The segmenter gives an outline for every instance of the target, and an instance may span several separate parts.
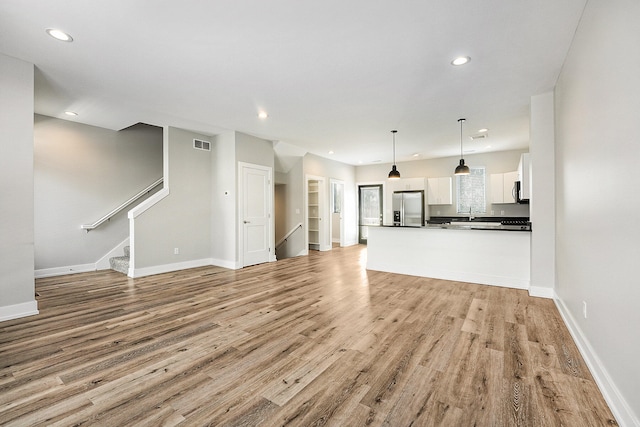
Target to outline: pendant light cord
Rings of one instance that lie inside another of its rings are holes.
[[[392,130],[393,138],[393,165],[396,165],[395,150],[395,135],[397,131],[398,130]]]
[[[461,118],[457,120],[460,122],[460,134],[461,158],[463,158],[463,122],[467,119]]]

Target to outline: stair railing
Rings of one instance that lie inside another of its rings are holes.
[[[136,202],[137,200],[151,192],[156,187],[163,183],[163,178],[159,178],[159,179],[111,211],[93,223],[89,224],[85,224],[81,225],[81,229],[87,230],[85,231],[88,232],[98,227],[104,223],[108,221],[114,216],[126,208],[130,205]]]
[[[276,243],[276,248],[275,246],[276,251],[277,251],[279,247],[283,245],[293,234],[293,233],[302,228],[302,223],[299,223],[282,238]]]

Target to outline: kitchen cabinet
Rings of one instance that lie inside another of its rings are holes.
[[[504,203],[516,203],[514,189],[515,181],[518,180],[518,172],[516,171],[511,172],[494,174],[490,174],[491,190],[491,203],[495,204]]]
[[[452,181],[451,177],[437,177],[435,178],[428,178],[427,183],[427,203],[430,205],[452,205]]]
[[[392,193],[396,191],[406,191],[425,190],[425,180],[422,176],[418,178],[407,178],[395,179],[389,180],[389,186]]]

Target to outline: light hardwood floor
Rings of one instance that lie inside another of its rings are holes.
[[[233,271],[212,267],[135,279],[110,271],[40,279],[36,286],[41,315],[0,323],[0,426],[60,425],[153,426],[166,425],[263,426],[593,426],[617,425],[551,300],[529,297],[525,291],[369,271],[365,269],[366,247],[355,246]]]

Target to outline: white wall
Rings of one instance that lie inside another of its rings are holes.
[[[35,297],[34,272],[34,245],[33,158],[33,90],[34,68],[32,64],[12,58],[0,54],[0,222],[0,321],[38,313]]]
[[[534,224],[531,235],[531,279],[530,295],[552,298],[555,284],[555,165],[554,148],[555,144],[554,133],[554,100],[553,91],[545,94],[538,95],[531,97],[530,148],[532,191],[530,205],[530,220]]]
[[[98,228],[88,233],[80,228],[81,224],[92,223],[151,184],[162,176],[162,128],[141,124],[119,131],[114,131],[44,116],[36,115],[34,121],[34,178],[35,200],[35,270],[60,269],[71,271],[77,266],[94,263],[129,236],[129,228],[125,210]]]
[[[168,140],[168,167],[169,195],[135,219],[135,235],[132,250],[135,263],[132,267],[136,270],[136,276],[206,264],[210,262],[211,252],[211,199],[212,189],[211,166],[211,151],[197,150],[193,148],[193,138],[211,141],[212,137],[169,127],[166,133]],[[175,247],[179,253],[175,254]]]
[[[237,235],[237,188],[236,184],[237,170],[235,132],[227,132],[216,136],[213,141],[211,163],[212,189],[211,244],[211,255],[213,259],[213,264],[229,268],[239,268],[237,254]]]
[[[638,338],[640,289],[638,274],[640,231],[634,221],[640,209],[638,162],[640,158],[640,140],[637,127],[640,111],[640,25],[640,3],[636,0],[592,0],[588,2],[556,87],[556,174],[557,234],[556,257],[557,278],[556,289],[560,307],[579,343],[586,352],[605,395],[622,425],[640,425],[640,342]],[[583,300],[587,303],[587,319],[582,314]]]
[[[324,158],[311,154],[306,154],[303,158],[303,163],[304,175],[311,175],[325,177],[325,193],[329,198],[330,192],[330,177],[344,182],[345,186],[344,191],[344,207],[343,214],[345,241],[346,246],[357,244],[357,213],[356,209],[357,203],[356,172],[356,168],[350,165]],[[329,203],[326,203],[326,211],[324,217],[329,218]],[[330,233],[326,239],[330,242]],[[306,215],[306,207],[304,211]],[[326,230],[329,234],[330,230]]]

